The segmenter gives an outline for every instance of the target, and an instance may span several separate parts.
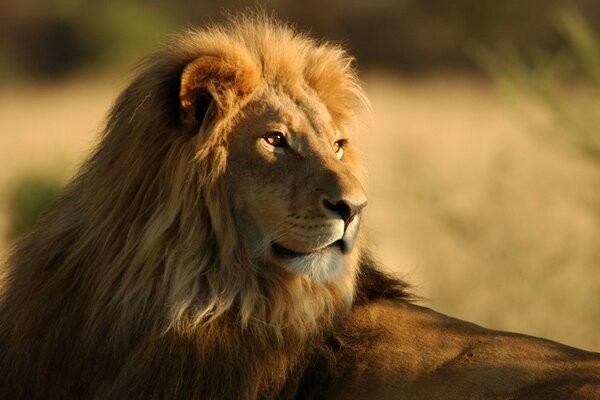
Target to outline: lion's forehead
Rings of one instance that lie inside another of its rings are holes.
[[[258,101],[268,105],[264,116],[271,116],[272,122],[283,124],[289,130],[297,134],[315,134],[319,136],[330,134],[335,134],[335,124],[326,106],[312,90],[297,90],[292,92],[281,88],[273,88],[265,92],[264,98]]]

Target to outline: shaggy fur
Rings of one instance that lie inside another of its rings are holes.
[[[277,395],[291,374],[302,366],[314,344],[319,343],[352,302],[357,265],[356,255],[338,279],[322,285],[304,276],[269,270],[252,259],[241,242],[232,201],[236,194],[223,178],[227,170],[230,137],[243,107],[266,87],[275,87],[300,104],[306,89],[318,96],[336,126],[342,127],[365,99],[352,68],[352,60],[340,48],[295,34],[286,27],[262,17],[241,17],[224,26],[189,32],[175,38],[163,51],[150,59],[144,70],[118,99],[111,113],[99,146],[52,210],[17,246],[8,263],[0,307],[0,398],[134,398],[239,399],[270,398]]]

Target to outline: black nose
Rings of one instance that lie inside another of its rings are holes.
[[[323,201],[323,206],[327,209],[333,212],[338,214],[343,220],[346,228],[348,225],[366,204],[366,202],[359,204],[354,204],[350,202],[343,200],[338,201],[334,204],[325,198]]]

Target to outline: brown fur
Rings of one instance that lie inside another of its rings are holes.
[[[319,276],[320,261],[299,263],[318,278],[288,270],[269,254],[252,252],[263,242],[251,246],[253,234],[263,228],[294,250],[308,254],[330,240],[332,221],[321,208],[323,197],[362,200],[359,160],[345,127],[364,98],[351,65],[351,59],[339,47],[317,43],[263,17],[240,17],[227,25],[188,33],[175,38],[165,50],[149,60],[147,66],[117,100],[97,149],[56,205],[13,252],[4,274],[0,304],[0,398],[157,399],[381,398],[469,398],[492,394],[509,398],[560,393],[576,388],[582,393],[596,393],[598,356],[536,339],[490,331],[411,305],[406,285],[380,272],[367,254],[360,236],[352,251],[322,259],[334,272]],[[265,130],[284,129],[292,140],[288,153],[259,147]],[[333,151],[330,144],[342,137],[345,141],[343,157]],[[288,232],[275,236],[282,221]]]
[[[309,398],[316,399],[433,400],[486,399],[490,400],[561,399],[581,399],[592,400],[600,398],[600,354],[588,352],[543,339],[519,334],[495,331],[449,317],[407,302],[380,298],[368,304],[357,306],[335,336],[337,344],[321,350],[320,357],[308,368],[305,379],[313,391]]]

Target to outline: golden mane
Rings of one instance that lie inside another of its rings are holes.
[[[171,307],[171,325],[194,329],[197,324],[215,319],[234,306],[238,307],[244,325],[254,320],[271,328],[282,329],[291,324],[299,333],[315,322],[309,319],[332,311],[332,293],[304,280],[299,287],[291,287],[287,282],[269,282],[270,276],[260,276],[240,248],[226,191],[219,180],[226,167],[228,135],[237,112],[244,103],[233,100],[240,97],[239,91],[250,93],[263,82],[281,85],[292,91],[298,79],[304,80],[318,95],[336,120],[341,121],[348,119],[364,97],[352,68],[352,59],[340,48],[325,43],[319,44],[266,17],[243,17],[231,20],[228,25],[211,27],[198,31],[190,31],[175,38],[164,51],[153,57],[142,74],[119,99],[109,118],[104,144],[86,167],[86,175],[96,176],[105,183],[122,182],[118,188],[97,193],[97,185],[86,184],[94,193],[89,198],[93,219],[88,235],[103,235],[102,254],[116,253],[106,264],[115,269],[104,274],[115,279],[104,287],[98,298],[114,299],[144,299],[157,273],[168,282],[168,303]],[[206,56],[217,57],[235,68],[236,82],[231,88],[224,88],[218,100],[226,112],[199,148],[190,146],[189,137],[177,135],[179,111],[172,106],[177,104],[174,98],[183,68],[194,60]],[[301,304],[308,291],[322,300],[315,309],[294,314],[290,305]],[[123,244],[104,233],[125,234],[114,230],[114,222],[130,227]],[[266,305],[264,299],[280,298],[279,305]],[[121,148],[126,152],[123,158],[115,159]],[[181,249],[195,249],[196,253],[180,253]],[[114,165],[119,162],[124,164],[122,171]],[[126,304],[127,309],[140,309],[133,306]],[[121,275],[126,264],[127,274]]]
[[[0,339],[5,339],[6,348],[38,348],[27,354],[5,356],[0,365],[16,364],[12,377],[18,380],[27,375],[27,365],[49,366],[57,350],[52,346],[68,345],[80,358],[99,357],[104,362],[118,360],[129,345],[131,335],[159,332],[164,337],[175,334],[194,338],[200,325],[206,342],[219,331],[240,327],[257,343],[273,343],[273,341],[299,346],[328,327],[340,309],[349,309],[354,294],[354,276],[322,285],[306,277],[291,280],[257,267],[241,246],[230,201],[232,196],[224,185],[221,178],[227,167],[228,139],[237,114],[247,97],[263,84],[282,86],[294,98],[294,88],[301,85],[309,87],[327,108],[335,123],[343,124],[365,100],[352,65],[352,59],[341,48],[327,43],[319,43],[263,16],[245,16],[231,19],[228,24],[177,35],[162,51],[150,58],[140,74],[118,98],[95,153],[83,166],[64,194],[39,225],[19,243],[10,259],[0,308]],[[197,141],[182,117],[188,95],[182,84],[192,87],[197,83],[187,81],[186,68],[195,68],[194,60],[213,56],[224,62],[213,72],[233,84],[215,88],[220,117],[211,131]],[[64,379],[47,372],[33,378],[42,389],[50,383],[44,381]],[[39,336],[53,318],[60,319],[50,325],[55,331]],[[110,343],[110,350],[98,347],[100,342]],[[72,373],[76,376],[78,366],[74,364]]]

